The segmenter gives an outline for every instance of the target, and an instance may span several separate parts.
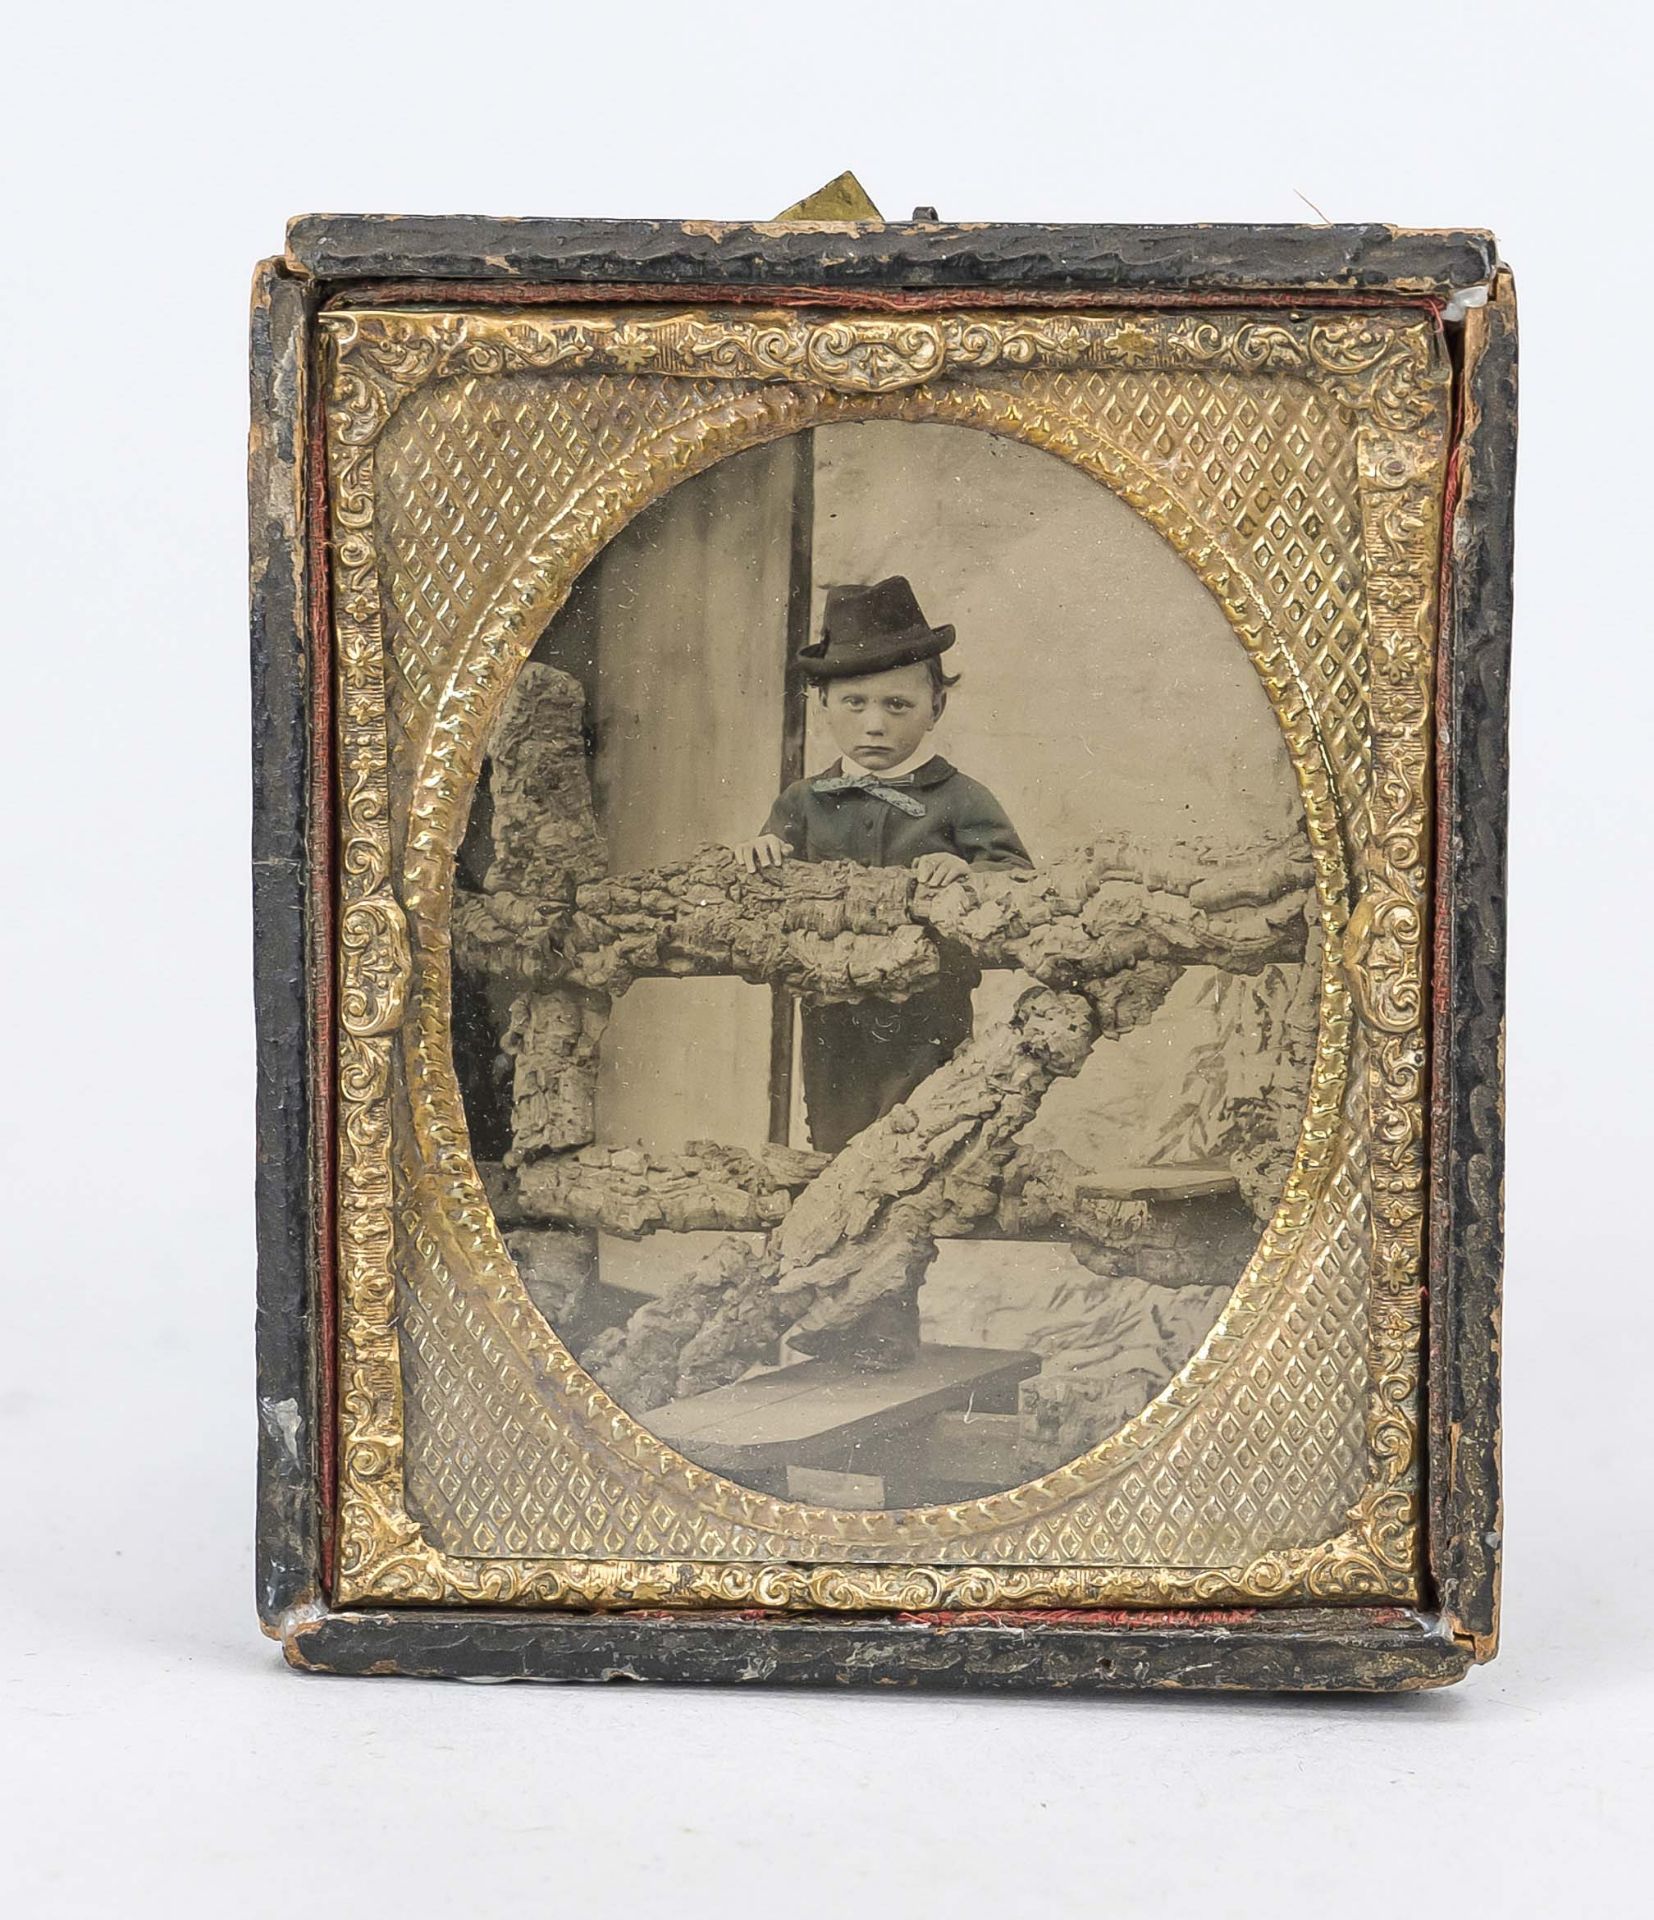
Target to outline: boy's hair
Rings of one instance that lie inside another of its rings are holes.
[[[926,658],[923,663],[928,669],[933,697],[945,693],[958,684],[960,675],[947,673],[942,667],[939,657],[932,655]],[[805,675],[805,685],[823,699],[835,676]]]

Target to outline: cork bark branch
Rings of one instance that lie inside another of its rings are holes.
[[[1099,1033],[1098,1017],[1084,995],[1035,988],[1026,993],[1009,1021],[973,1039],[889,1113],[859,1134],[805,1188],[762,1244],[726,1238],[684,1280],[597,1343],[584,1363],[622,1404],[645,1408],[733,1381],[786,1335],[852,1330],[885,1301],[913,1297],[935,1252],[937,1225],[989,1214],[1017,1138],[1055,1077],[1077,1074]]]
[[[558,943],[568,932],[575,889],[605,873],[608,862],[593,809],[584,732],[585,696],[578,679],[555,668],[531,662],[522,669],[504,705],[490,742],[491,856],[484,893],[463,895],[456,901],[453,938],[460,963],[519,983],[501,1045],[514,1062],[512,1106],[513,1159],[587,1145],[594,1137],[598,1049],[609,1013],[608,997],[570,978],[558,959]]]
[[[1082,1166],[1060,1150],[1019,1145],[993,1169],[991,1192],[984,1194],[969,1164],[944,1177],[931,1232],[936,1239],[983,1238],[1072,1243],[1083,1263],[1102,1273],[1114,1262],[1166,1284],[1209,1283],[1209,1265],[1202,1263],[1213,1217],[1228,1209],[1247,1217],[1235,1179],[1165,1177],[1160,1192],[1144,1191],[1141,1178],[1123,1182]],[[770,1145],[754,1153],[708,1141],[693,1141],[678,1155],[595,1145],[495,1173],[509,1188],[499,1206],[516,1225],[589,1228],[634,1241],[657,1232],[767,1232],[780,1225],[796,1199],[831,1162],[826,1154]]]
[[[527,985],[573,985],[614,996],[642,977],[723,975],[782,986],[812,1000],[897,999],[936,982],[943,945],[987,968],[1019,968],[1051,988],[1086,991],[1137,965],[1212,966],[1243,972],[1302,957],[1313,878],[1306,850],[1286,843],[1241,862],[1191,858],[1173,863],[1124,841],[1100,842],[1037,870],[983,869],[940,889],[921,886],[909,870],[795,862],[749,874],[725,848],[706,848],[681,863],[580,885],[573,896],[534,900],[520,891],[502,903],[462,897],[455,909],[456,952],[469,965],[518,973]]]

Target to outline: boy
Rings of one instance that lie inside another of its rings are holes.
[[[941,887],[977,866],[1033,866],[1024,845],[992,793],[922,745],[944,711],[955,677],[943,673],[939,656],[955,642],[953,626],[929,627],[906,577],[894,576],[872,585],[835,587],[826,594],[822,640],[799,651],[841,758],[817,776],[794,782],[778,797],[760,837],[732,848],[749,871],[773,866],[790,857],[815,862],[846,858],[864,865],[911,867],[921,884]],[[975,967],[946,961],[940,986],[897,1003],[875,999],[803,1008],[801,1045],[805,1101],[813,1146],[831,1153],[906,1097],[970,1036]]]

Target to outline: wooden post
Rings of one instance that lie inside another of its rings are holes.
[[[800,649],[810,641],[813,592],[814,487],[814,434],[808,430],[793,437],[794,463],[786,642],[787,653],[779,782],[782,789],[803,775],[805,768],[806,705],[808,690],[798,664]],[[769,1088],[769,1139],[780,1146],[789,1144],[792,1102],[795,1002],[790,991],[772,986]]]

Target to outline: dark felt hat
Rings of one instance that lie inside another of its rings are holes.
[[[827,589],[821,641],[799,648],[799,660],[811,678],[832,678],[871,674],[936,657],[954,644],[954,626],[930,627],[906,577],[892,576],[871,585],[841,585]]]

